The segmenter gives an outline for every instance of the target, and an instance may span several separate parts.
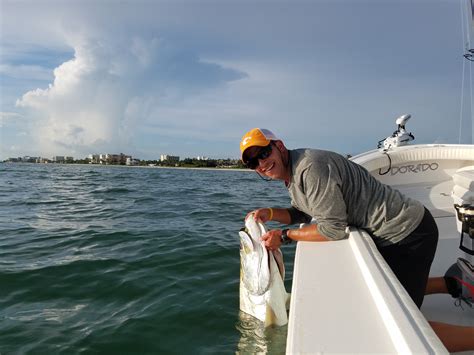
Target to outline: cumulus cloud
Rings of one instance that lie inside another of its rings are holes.
[[[229,82],[243,78],[245,74],[234,69],[226,68],[221,65],[200,60],[197,55],[174,48],[158,38],[148,39],[136,37],[123,39],[119,43],[112,40],[84,38],[75,38],[71,45],[74,49],[74,57],[54,69],[54,82],[46,88],[39,88],[26,92],[16,103],[17,107],[28,110],[35,119],[42,151],[53,153],[59,146],[73,152],[85,154],[92,151],[120,151],[133,148],[135,132],[145,123],[165,124],[171,121],[176,124],[175,118],[165,115],[156,114],[161,106],[175,105],[191,97],[224,85]]]
[[[414,117],[410,125],[430,141],[431,127],[439,127],[446,117],[459,117],[459,86],[462,56],[459,50],[459,7],[447,2],[437,2],[428,8],[420,1],[404,2],[390,1],[377,5],[373,2],[358,1],[349,7],[347,2],[314,1],[251,2],[231,1],[218,2],[108,1],[25,1],[2,2],[0,74],[2,79],[1,111],[22,113],[24,120],[0,119],[4,126],[0,150],[17,144],[34,154],[80,155],[95,152],[126,152],[137,156],[154,158],[161,153],[181,155],[238,156],[238,141],[245,130],[258,126],[270,128],[286,139],[291,147],[313,146],[353,153],[373,147],[373,139],[383,137],[392,131],[394,118],[403,113],[411,113]],[[458,126],[453,125],[443,130],[449,139],[458,137]],[[28,130],[29,135],[20,140],[15,133]],[[434,50],[427,62],[426,47]],[[404,27],[398,22],[404,17]]]

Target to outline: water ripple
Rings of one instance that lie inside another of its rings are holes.
[[[264,182],[249,172],[93,166],[21,164],[3,164],[0,178],[0,257],[0,353],[223,353],[271,351],[277,353],[284,351],[286,329],[261,330],[255,322],[243,320],[238,311],[239,255],[238,231],[247,212],[258,207],[288,205],[288,197],[283,185]],[[289,248],[285,257],[290,278],[294,250]]]

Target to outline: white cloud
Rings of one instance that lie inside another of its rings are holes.
[[[22,117],[21,114],[20,114],[16,112],[0,112],[0,120],[14,119]]]
[[[97,39],[83,38],[76,36],[71,44],[75,52],[73,58],[54,69],[54,82],[44,89],[40,88],[29,91],[17,100],[17,107],[28,111],[35,121],[33,128],[37,133],[42,152],[53,153],[59,148],[66,148],[70,151],[85,154],[93,150],[121,151],[132,146],[135,133],[146,122],[153,122],[157,124],[171,123],[185,127],[189,125],[189,117],[168,116],[160,107],[172,106],[233,80],[243,77],[242,73],[216,64],[202,61],[192,53],[184,53],[160,42],[157,38],[147,39],[137,37],[129,38],[122,38],[120,44],[113,40],[101,38]]]
[[[382,4],[367,1],[263,2],[226,1],[222,2],[190,1],[83,1],[51,2],[23,1],[4,1],[2,15],[1,72],[20,78],[48,79],[51,84],[32,84],[26,80],[11,80],[5,87],[1,111],[18,111],[26,117],[16,129],[29,130],[31,137],[24,149],[37,149],[40,154],[86,154],[95,151],[121,151],[133,153],[132,149],[154,155],[164,145],[172,155],[186,144],[199,145],[200,153],[206,155],[238,155],[237,142],[245,130],[257,126],[272,128],[293,146],[314,146],[350,152],[373,146],[373,140],[385,136],[393,130],[393,120],[399,114],[412,113],[414,117],[410,124],[426,134],[433,131],[444,118],[458,116],[461,53],[457,53],[459,41],[459,7],[446,2],[436,2],[427,9],[423,0],[407,2],[386,1]],[[5,147],[17,142],[13,129],[3,137]],[[445,129],[447,136],[457,136],[458,127]],[[431,48],[430,61],[426,59],[426,48]],[[400,17],[404,17],[404,27],[399,25]],[[193,150],[176,152],[183,155]]]

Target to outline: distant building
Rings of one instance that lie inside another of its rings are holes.
[[[102,164],[106,164],[106,160],[107,154],[100,154],[99,157],[99,163]]]
[[[13,158],[9,158],[5,161],[8,162],[28,163],[49,163],[52,161],[51,160],[44,158],[40,157],[22,156],[24,157]]]
[[[20,160],[23,162],[32,163],[36,163],[36,160],[40,158],[37,157],[25,156]]]
[[[35,162],[38,163],[49,163],[50,161],[50,160],[46,158],[38,157]]]
[[[165,155],[161,155],[160,157],[160,161],[177,162],[179,162],[180,158],[179,156]]]
[[[96,154],[89,154],[88,158],[86,159],[88,159],[90,164],[98,164],[100,161],[100,155]]]
[[[201,156],[197,156],[196,160],[197,159],[199,161],[206,161],[210,159],[207,157]]]
[[[55,156],[52,158],[52,162],[55,163],[65,163],[65,157],[63,156]]]
[[[126,165],[129,166],[134,166],[139,165],[140,161],[139,159],[134,159],[131,157],[127,157],[126,161]]]
[[[131,158],[131,156],[126,155],[122,153],[118,154],[100,154],[99,158],[100,164],[116,164],[125,165],[127,160],[127,158]]]

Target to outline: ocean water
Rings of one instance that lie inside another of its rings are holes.
[[[284,353],[287,333],[286,327],[263,328],[260,322],[239,312],[239,243],[238,232],[248,211],[265,206],[288,206],[289,199],[282,182],[265,182],[252,172],[236,171],[118,167],[75,165],[0,164],[0,354],[20,353],[43,354],[102,353],[119,354],[167,354],[250,353],[259,352]],[[294,244],[283,248],[287,273],[286,286],[290,292],[294,254]]]

